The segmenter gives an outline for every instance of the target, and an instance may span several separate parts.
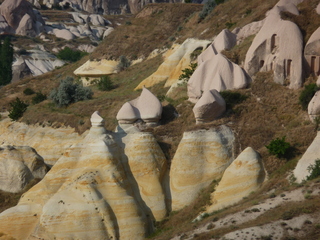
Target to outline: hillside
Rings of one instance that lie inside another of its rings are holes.
[[[224,115],[212,122],[203,124],[196,124],[192,109],[194,105],[187,100],[187,85],[181,86],[174,97],[165,97],[169,88],[164,88],[164,81],[148,89],[161,100],[163,111],[160,125],[154,128],[148,128],[144,130],[153,134],[165,155],[169,167],[184,132],[202,129],[209,129],[222,125],[230,126],[236,137],[235,157],[239,155],[245,148],[251,147],[261,154],[269,179],[260,190],[252,194],[237,205],[217,212],[197,223],[191,223],[210,201],[210,194],[216,186],[211,186],[202,192],[194,203],[178,212],[173,212],[164,220],[156,223],[157,231],[151,239],[189,239],[216,239],[227,233],[273,222],[288,220],[300,215],[309,214],[312,224],[307,226],[304,234],[299,235],[297,230],[294,238],[289,238],[292,234],[287,233],[287,239],[316,239],[320,237],[319,224],[319,180],[300,184],[292,184],[286,179],[317,135],[318,125],[310,121],[307,111],[303,109],[299,102],[299,96],[304,88],[290,89],[287,82],[282,85],[274,82],[272,71],[256,73],[248,88],[230,91],[246,97],[242,102],[230,102]],[[105,121],[105,129],[113,132],[117,125],[116,115],[124,103],[138,97],[141,91],[134,90],[139,83],[156,71],[163,61],[161,54],[148,60],[149,54],[156,49],[170,49],[174,43],[182,43],[188,38],[206,39],[211,41],[225,28],[232,30],[252,22],[264,19],[267,13],[278,1],[247,1],[229,0],[217,6],[202,22],[198,17],[203,5],[197,4],[149,4],[136,15],[104,16],[110,20],[115,30],[100,43],[93,53],[74,63],[70,63],[40,76],[27,78],[0,88],[0,110],[2,114],[0,120],[7,118],[5,112],[10,109],[10,102],[18,97],[29,104],[27,110],[19,121],[29,125],[48,126],[58,129],[63,126],[73,127],[80,135],[91,128],[90,117],[94,111],[98,111]],[[96,85],[89,86],[95,92],[92,99],[75,103],[68,106],[59,108],[50,99],[37,104],[32,104],[32,96],[26,96],[23,92],[27,87],[47,95],[67,76],[75,77],[73,71],[89,60],[99,60],[103,59],[118,60],[121,55],[131,60],[143,59],[142,61],[110,77],[116,87],[110,91],[100,91]],[[224,219],[230,215],[246,211],[256,212],[252,208],[263,208],[262,203],[274,198],[281,199],[292,191],[303,192],[299,199],[302,203],[291,201],[285,206],[276,204],[273,209],[268,209],[254,220],[215,229],[220,219]],[[280,17],[294,21],[301,31],[304,43],[308,41],[312,33],[317,29],[320,18],[315,12],[318,1],[303,1],[298,6],[300,16],[285,12]],[[284,136],[291,146],[290,154],[285,158],[278,158],[270,154],[265,146],[272,140]],[[243,66],[246,54],[253,40],[252,35],[230,50],[223,52],[226,56]],[[0,197],[5,203],[1,211],[16,204],[19,194],[1,193]],[[316,77],[305,77],[304,85],[316,82]],[[191,232],[204,226],[211,231],[195,233]],[[255,239],[278,239],[266,235]],[[283,216],[289,211],[293,216],[287,219]],[[16,44],[23,45],[23,39],[18,38]],[[52,13],[41,11],[49,18]],[[211,223],[211,228],[206,225]]]

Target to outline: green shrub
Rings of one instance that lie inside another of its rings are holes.
[[[310,102],[314,95],[319,89],[317,85],[314,83],[308,85],[307,86],[306,84],[303,90],[300,94],[299,98],[299,102],[301,105],[303,110],[306,110],[308,107],[309,102]]]
[[[24,112],[27,110],[28,105],[22,101],[18,98],[17,97],[14,101],[10,102],[11,109],[9,110],[9,114],[8,116],[12,119],[10,120],[15,121],[22,117]]]
[[[216,6],[216,1],[214,0],[208,0],[204,5],[201,12],[199,14],[199,21],[201,21],[205,19],[208,15]]]
[[[88,99],[92,98],[93,93],[91,89],[86,87],[83,87],[82,84],[76,83],[73,82],[74,78],[68,77],[67,78],[61,81],[60,84],[57,89],[55,89],[50,93],[49,97],[56,105],[60,107],[69,105],[69,104]]]
[[[113,89],[114,89],[114,85],[112,81],[109,76],[104,76],[102,77],[101,77],[98,83],[98,89],[102,91],[109,91]]]
[[[75,62],[79,60],[84,56],[88,54],[88,53],[78,50],[74,50],[68,47],[65,47],[65,48],[59,51],[57,55],[58,58],[66,61]]]
[[[119,61],[120,59],[120,61],[117,67],[118,71],[122,71],[129,67],[131,64],[130,60],[129,60],[124,56],[120,56]]]
[[[189,79],[190,78],[197,67],[197,63],[191,63],[189,66],[189,68],[186,68],[182,70],[183,73],[179,76],[179,80],[181,80],[188,81]]]
[[[24,95],[31,95],[35,93],[34,90],[31,89],[31,88],[27,88],[23,91]]]
[[[320,176],[320,159],[317,159],[314,164],[309,165],[307,169],[309,173],[308,177],[307,175],[307,180],[311,180],[316,178]]]
[[[220,94],[226,102],[227,108],[231,108],[235,105],[240,103],[244,101],[249,97],[240,93],[230,91],[226,90],[228,91],[224,91],[220,92]]]
[[[266,147],[268,149],[269,153],[278,157],[279,158],[286,157],[287,153],[288,155],[288,150],[291,148],[290,143],[286,142],[285,139],[287,137],[283,136],[280,140],[280,138],[277,138],[271,141]]]
[[[32,99],[32,104],[37,104],[47,99],[47,96],[46,95],[41,93],[42,92],[36,92],[36,94]]]

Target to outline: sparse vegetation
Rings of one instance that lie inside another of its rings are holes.
[[[122,71],[128,68],[129,66],[130,68],[131,63],[129,59],[128,60],[125,56],[121,55],[119,59],[120,61],[117,67],[118,71]]]
[[[195,70],[197,67],[197,63],[190,63],[189,68],[186,68],[182,70],[183,73],[179,76],[179,80],[183,80],[183,81],[187,82],[192,75]]]
[[[11,109],[9,111],[9,118],[13,121],[15,121],[22,117],[24,112],[27,110],[28,105],[24,102],[18,98],[17,97],[14,101],[10,102]]]
[[[30,88],[27,88],[23,91],[24,95],[32,95],[36,92]]]
[[[68,77],[67,78],[61,81],[59,87],[51,92],[49,97],[56,105],[60,107],[67,106],[72,103],[89,99],[91,99],[93,95],[92,89],[85,87],[84,88],[81,84],[74,82],[74,78]]]
[[[308,107],[309,102],[310,102],[314,95],[319,89],[318,86],[314,83],[310,83],[312,84],[305,85],[305,86],[299,97],[299,102],[304,110],[306,110]]]
[[[227,107],[231,109],[233,107],[237,104],[239,104],[246,100],[249,97],[238,92],[235,92],[227,90],[225,91],[220,92],[221,97],[222,96],[226,103]]]
[[[290,150],[290,143],[289,143],[285,141],[286,137],[284,136],[281,138],[277,138],[271,141],[266,147],[268,149],[269,153],[278,157],[278,158],[282,158],[286,156],[288,153],[289,148]]]
[[[47,96],[46,95],[41,93],[42,92],[36,92],[36,94],[32,99],[32,104],[37,104],[47,99]]]
[[[308,177],[307,175],[307,180],[312,180],[319,177],[320,175],[320,159],[317,159],[315,162],[315,164],[311,164],[307,169],[309,173]]]
[[[57,55],[58,58],[63,60],[71,62],[75,62],[79,60],[84,56],[88,54],[88,53],[78,50],[74,50],[68,47],[65,47],[65,48],[59,51]]]
[[[101,77],[98,83],[98,89],[102,91],[109,91],[113,89],[114,89],[115,86],[114,85],[110,77],[111,76],[105,76]]]
[[[202,10],[199,14],[199,22],[205,19],[212,11],[216,6],[217,5],[215,0],[208,0],[204,5]]]

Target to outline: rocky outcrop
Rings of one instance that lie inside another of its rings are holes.
[[[246,25],[245,26],[240,28],[238,27],[233,30],[232,33],[236,34],[237,38],[237,44],[240,44],[244,39],[248,37],[256,34],[259,32],[265,21],[265,19],[260,21],[250,23]]]
[[[308,105],[308,114],[311,121],[315,122],[318,117],[319,119],[320,115],[320,91],[317,91],[311,100]]]
[[[135,90],[143,88],[143,86],[150,87],[166,80],[165,87],[169,87],[178,81],[183,69],[189,67],[191,59],[190,60],[190,55],[194,50],[198,49],[200,50],[205,49],[210,42],[206,40],[186,39],[182,45],[176,44],[169,50],[165,53],[164,57],[164,61],[159,67],[156,72],[155,72],[150,76],[142,81],[135,89]]]
[[[31,4],[25,0],[5,0],[1,5],[0,9],[0,13],[5,19],[9,26],[11,27],[12,31],[22,35],[33,37],[37,36],[41,32],[42,32],[45,24],[41,16],[38,11],[34,11]]]
[[[131,124],[135,122],[140,119],[144,121],[145,123],[153,125],[153,124],[157,124],[161,117],[162,111],[162,106],[160,102],[157,97],[152,94],[147,88],[143,88],[141,95],[137,98],[129,102],[126,102],[119,111],[116,118],[120,124]]]
[[[315,76],[319,76],[320,74],[320,28],[318,28],[310,37],[305,47],[304,51],[304,55],[309,67],[309,73]]]
[[[220,92],[225,90],[245,88],[251,80],[242,69],[237,65],[233,63],[221,54],[213,55],[210,59],[206,60],[200,64],[191,77],[188,82],[188,93],[189,101],[196,103],[201,97],[203,92],[205,92],[214,89]],[[205,57],[200,59],[206,59]]]
[[[82,81],[85,86],[91,85],[91,81],[98,78],[117,72],[117,67],[119,63],[118,61],[109,60],[101,59],[103,60],[95,61],[88,61],[74,71],[74,74],[80,77]]]
[[[250,76],[252,76],[259,71],[273,71],[274,75],[274,81],[281,84],[285,84],[285,79],[289,79],[290,83],[289,87],[295,89],[301,87],[303,80],[303,63],[302,59],[303,49],[303,37],[297,25],[290,21],[282,20],[280,15],[281,11],[287,11],[298,16],[299,12],[294,4],[289,1],[280,1],[273,9],[269,11],[264,23],[261,29],[254,39],[246,55],[245,63],[244,67]]]
[[[234,204],[240,201],[247,196],[252,192],[257,190],[266,179],[266,172],[263,165],[259,154],[250,147],[248,147],[234,160],[226,170],[223,175],[221,180],[218,185],[216,189],[211,195],[211,199],[212,205],[207,207],[206,212],[210,213],[221,209]]]
[[[201,130],[190,132],[185,132],[172,161],[170,172],[170,190],[172,206],[172,211],[179,210],[188,205],[197,198],[200,191],[211,184],[213,180],[219,180],[222,176],[226,168],[230,165],[234,158],[233,153],[234,136],[231,130],[227,126],[222,126],[216,129]]]
[[[80,136],[73,128],[64,127],[56,128],[45,126],[39,126],[27,125],[21,122],[12,122],[9,118],[5,118],[0,121],[0,144],[5,145],[28,146],[32,147],[43,157],[45,162],[50,165],[54,165],[61,156],[71,145],[75,144],[82,139],[86,134],[86,133]]]
[[[121,151],[112,133],[106,131],[103,126],[103,119],[95,112],[92,117],[92,126],[88,134],[83,141],[76,144],[69,148],[40,183],[24,194],[17,206],[0,213],[0,232],[18,239],[38,238],[49,239],[133,239],[143,239],[152,229],[152,216],[147,217],[148,210],[141,199],[136,196],[140,194],[133,192],[135,188],[131,185],[121,158]],[[148,174],[152,175],[158,171],[149,168],[149,162],[144,170],[148,169],[149,173],[143,171],[137,176],[142,177],[137,182],[146,180]],[[148,191],[143,184],[140,189]],[[129,169],[137,163],[133,162]],[[129,154],[128,159],[132,159]]]
[[[33,148],[25,146],[16,146],[2,145],[0,148],[0,190],[7,192],[15,193],[22,191],[27,184],[34,178],[43,178],[47,172],[48,168],[44,162],[43,158],[39,155],[37,153]]]
[[[216,91],[215,89],[204,92],[202,96],[199,100],[195,105],[193,109],[194,115],[195,115],[196,123],[203,123],[212,121],[222,115],[226,110],[226,103],[224,99],[222,97],[217,90]]]
[[[319,159],[320,153],[319,149],[320,139],[320,132],[318,131],[317,135],[311,144],[298,162],[293,172],[293,174],[295,177],[297,182],[300,183],[305,180],[310,174],[309,170],[308,172],[308,167],[315,164],[315,161]]]

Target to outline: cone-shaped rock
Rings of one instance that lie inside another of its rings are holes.
[[[216,129],[206,130],[201,130],[190,132],[185,132],[172,161],[170,172],[170,185],[172,205],[172,210],[175,211],[180,209],[190,204],[197,197],[199,192],[204,188],[210,185],[213,180],[217,180],[221,178],[225,170],[233,160],[233,150],[234,136],[231,130],[227,126],[222,126]]]
[[[266,173],[264,168],[259,154],[250,147],[247,147],[232,163],[225,171],[221,180],[215,191],[211,195],[211,199],[212,205],[207,207],[207,212],[212,212],[226,207],[236,203],[243,199],[243,197],[248,196],[252,191],[256,191],[261,185],[264,181],[266,177]]]

